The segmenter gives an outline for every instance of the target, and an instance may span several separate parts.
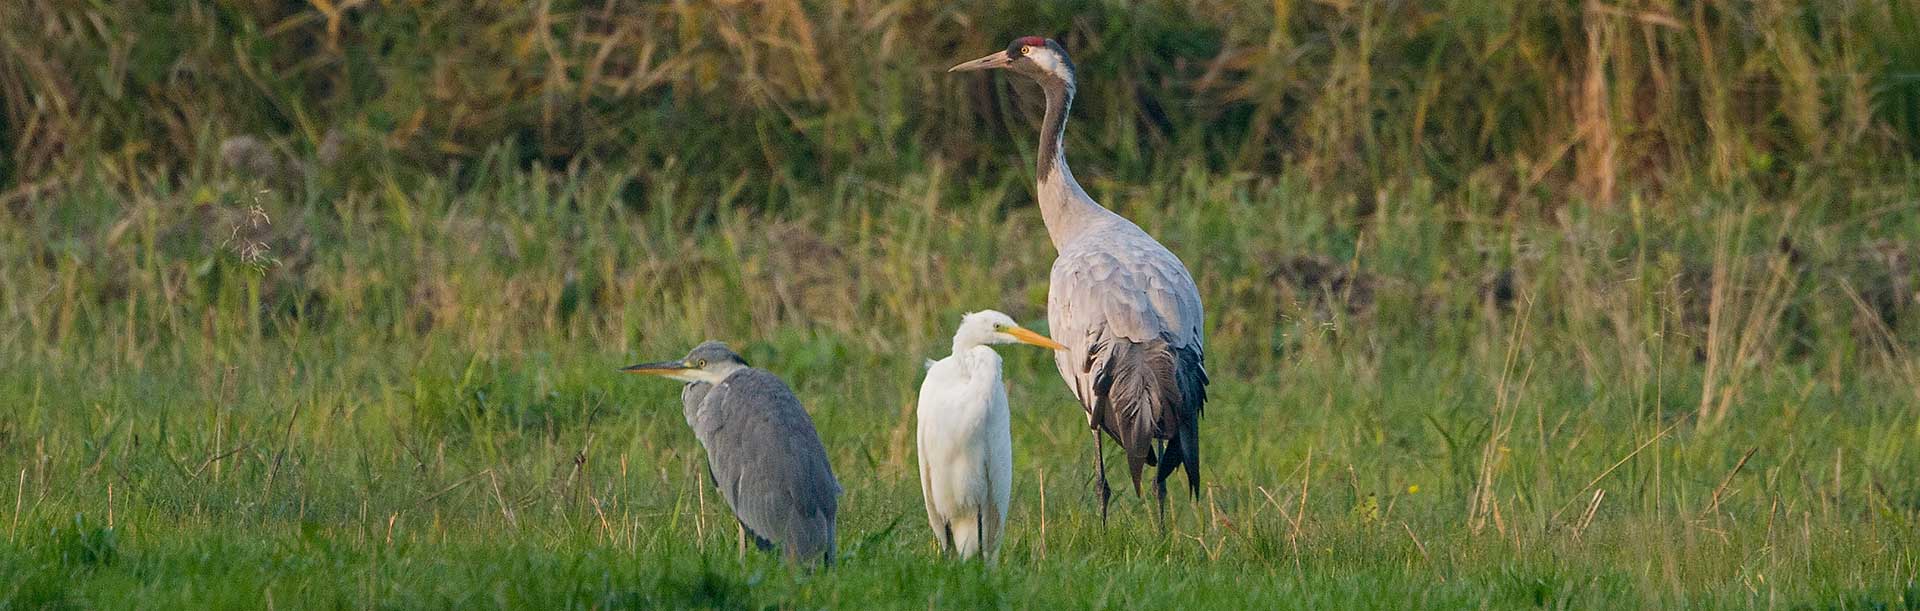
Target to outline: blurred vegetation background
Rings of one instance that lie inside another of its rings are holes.
[[[1913,2],[1723,2],[1655,0],[1486,3],[1468,0],[1386,1],[931,2],[920,0],[653,2],[622,1],[428,2],[348,0],[13,1],[0,6],[0,135],[8,144],[0,179],[9,191],[54,185],[91,164],[113,165],[118,173],[175,176],[209,159],[227,141],[229,161],[268,175],[331,171],[350,187],[367,188],[385,177],[470,171],[490,152],[553,169],[597,165],[631,168],[638,182],[689,181],[776,206],[784,192],[825,186],[844,173],[887,174],[940,163],[988,176],[1029,171],[1006,153],[1030,148],[1032,97],[997,96],[1000,79],[946,77],[942,69],[1029,33],[1057,37],[1074,55],[1082,78],[1070,148],[1090,162],[1081,169],[1135,182],[1169,166],[1198,165],[1211,172],[1298,173],[1324,188],[1363,195],[1428,179],[1442,192],[1470,188],[1489,193],[1473,206],[1539,212],[1579,204],[1613,205],[1629,194],[1658,191],[1675,181],[1754,182],[1777,194],[1808,181],[1868,182],[1920,154],[1920,14]]]
[[[984,1],[0,0],[0,406],[0,525],[0,605],[273,608],[276,595],[321,606],[870,606],[1230,608],[1658,607],[1906,608],[1920,592],[1920,163],[1920,4],[1910,1]],[[1021,571],[982,571],[939,561],[923,537],[911,439],[921,358],[942,356],[960,313],[991,306],[1040,326],[1052,257],[1031,192],[1039,92],[1018,79],[943,71],[1031,33],[1059,38],[1080,68],[1068,153],[1089,193],[1165,242],[1192,270],[1208,309],[1207,489],[1156,539],[1143,503],[1123,494],[1112,529],[1092,518],[1085,422],[1042,355],[1006,351],[1020,476],[1006,562]],[[770,579],[771,558],[734,559],[732,523],[712,495],[670,385],[616,377],[612,367],[672,355],[717,337],[788,379],[814,416],[844,485],[843,568],[826,579]]]

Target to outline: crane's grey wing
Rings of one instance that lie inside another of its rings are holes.
[[[784,382],[765,370],[745,368],[730,375],[707,394],[697,416],[696,433],[707,450],[715,483],[741,523],[756,534],[783,548],[789,555],[800,559],[833,558],[837,499],[842,491],[830,468],[824,448],[809,416]]]
[[[1193,278],[1177,257],[1146,235],[1134,232],[1111,232],[1081,241],[1089,246],[1064,250],[1054,264],[1049,289],[1049,329],[1053,338],[1068,347],[1055,355],[1057,367],[1095,424],[1108,423],[1108,429],[1134,454],[1148,451],[1148,439],[1171,437],[1183,419],[1198,417],[1204,402],[1203,310]]]
[[[1140,343],[1162,338],[1179,347],[1201,347],[1204,314],[1197,287],[1187,269],[1177,257],[1144,234],[1115,232],[1111,238],[1090,238],[1091,247],[1070,249],[1057,258],[1051,275],[1052,287],[1066,291],[1050,292],[1050,324],[1057,306],[1064,307],[1075,321],[1102,323],[1110,334]]]
[[[1179,259],[1146,235],[1091,240],[1098,248],[1071,249],[1060,254],[1051,270],[1048,311],[1049,333],[1069,349],[1055,354],[1063,378],[1072,379],[1089,376],[1096,345],[1117,338],[1140,344],[1160,340],[1175,348],[1202,352],[1204,313],[1194,280]],[[1084,405],[1092,397],[1075,388]]]

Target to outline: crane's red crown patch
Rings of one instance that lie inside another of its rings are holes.
[[[1031,46],[1042,47],[1046,46],[1046,39],[1039,36],[1026,36],[1016,40],[1016,43],[1023,46]]]

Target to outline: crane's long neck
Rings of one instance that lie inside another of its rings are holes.
[[[1037,180],[1037,192],[1043,219],[1050,237],[1057,249],[1065,247],[1087,227],[1090,221],[1107,212],[1089,197],[1074,178],[1064,155],[1064,136],[1065,126],[1074,95],[1074,85],[1070,82],[1052,81],[1043,83],[1046,99],[1046,109],[1040,133]]]
[[[1074,182],[1070,172],[1065,169],[1067,165],[1064,154],[1064,138],[1065,126],[1074,96],[1072,86],[1062,83],[1047,83],[1044,87],[1046,106],[1040,133],[1038,161],[1038,180],[1044,184],[1058,171],[1068,183]]]

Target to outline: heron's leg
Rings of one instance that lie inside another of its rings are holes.
[[[737,522],[737,557],[744,559],[747,543],[746,536],[746,529],[743,522]]]
[[[1096,494],[1100,503],[1100,514],[1103,527],[1107,524],[1108,506],[1111,492],[1104,470],[1104,439],[1098,427],[1091,429],[1096,442],[1096,449],[1095,460],[1097,471],[1095,486]]]

